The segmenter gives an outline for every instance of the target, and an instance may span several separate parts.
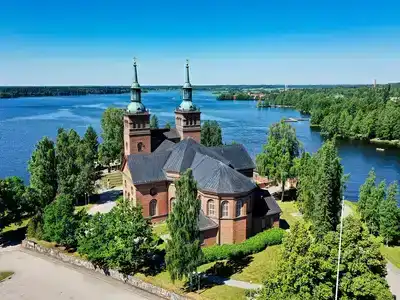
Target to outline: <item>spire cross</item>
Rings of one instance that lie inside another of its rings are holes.
[[[133,60],[133,64],[136,65],[136,57],[134,57]]]

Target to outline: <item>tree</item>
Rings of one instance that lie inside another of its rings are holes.
[[[97,213],[82,227],[86,230],[82,230],[78,238],[78,250],[80,254],[84,254],[87,258],[95,264],[104,267],[114,268],[126,274],[131,274],[137,272],[144,264],[149,255],[154,249],[155,246],[152,235],[152,229],[148,221],[143,217],[141,207],[136,207],[128,200],[122,200],[119,204],[112,209],[109,213],[103,214]]]
[[[72,247],[76,246],[76,240],[75,231],[78,226],[77,222],[74,215],[74,210],[73,199],[70,195],[60,194],[55,201],[48,205],[45,210],[43,217],[43,238],[48,241],[55,242],[63,246]]]
[[[203,258],[203,254],[201,250],[200,240],[199,226],[198,222],[200,210],[200,202],[197,198],[197,187],[196,182],[193,177],[191,169],[189,169],[175,182],[176,190],[176,201],[174,206],[174,210],[170,214],[167,221],[169,231],[171,235],[171,239],[167,241],[166,252],[166,257],[165,257],[167,268],[172,280],[181,279],[184,277],[191,278],[191,275],[201,263]]]
[[[387,245],[393,241],[400,236],[400,211],[397,205],[397,201],[396,197],[398,192],[398,186],[395,181],[388,188],[386,200],[384,200],[380,203],[379,214],[380,219],[379,230],[379,234],[384,240]]]
[[[223,145],[222,140],[222,130],[220,126],[217,121],[210,121],[208,120],[203,123],[201,130],[201,144],[208,147],[217,146],[221,146]]]
[[[371,196],[372,190],[375,188],[376,176],[374,169],[372,168],[369,173],[367,178],[365,182],[360,188],[358,204],[358,209],[360,213],[361,217],[361,218],[364,222],[366,217],[366,212],[368,200]]]
[[[282,183],[282,201],[284,196],[284,188],[287,179],[294,177],[294,159],[299,156],[301,149],[301,145],[296,136],[295,129],[287,123],[283,121],[271,125],[267,139],[267,143],[263,146],[262,152],[256,156],[256,164],[258,173],[263,176],[267,176],[269,179]]]
[[[380,217],[379,210],[382,202],[384,201],[385,197],[386,184],[385,181],[381,181],[377,187],[374,186],[372,189],[371,194],[367,202],[365,212],[365,221],[369,229],[372,234],[378,235],[379,231],[380,223]]]
[[[30,173],[30,187],[37,191],[39,203],[36,204],[37,208],[36,210],[44,210],[45,206],[53,201],[57,192],[57,169],[56,156],[54,144],[51,140],[45,137],[40,140],[35,149],[28,164],[28,169]]]
[[[117,108],[110,107],[106,109],[103,114],[101,121],[102,131],[102,136],[103,142],[100,146],[99,151],[99,158],[102,164],[107,165],[113,162],[118,161],[122,161],[124,145],[123,144],[123,120],[124,110]]]
[[[290,232],[284,240],[282,254],[276,273],[268,278],[257,299],[333,299],[335,291],[336,275],[339,236],[339,232],[330,232],[324,236],[322,240],[317,240],[311,233],[305,223],[299,222],[292,227]],[[339,294],[339,299],[392,299],[386,280],[386,262],[379,250],[379,245],[367,232],[360,221],[352,217],[345,218],[342,240],[342,251],[340,267]]]
[[[152,115],[150,121],[150,128],[154,129],[158,129],[159,128],[159,124],[158,119],[156,115]]]
[[[171,125],[168,121],[165,125],[165,128],[170,129],[171,129]]]
[[[317,152],[315,155],[315,163],[317,164],[318,168],[315,175],[316,182],[316,186],[314,210],[312,214],[313,227],[317,237],[320,238],[329,231],[335,230],[336,227],[339,222],[343,189],[343,168],[340,161],[334,141],[328,140],[323,145]]]
[[[2,229],[12,223],[21,221],[22,216],[27,212],[27,204],[24,196],[25,192],[25,187],[21,178],[15,176],[11,177],[8,177],[4,179],[0,179],[0,233]]]
[[[84,136],[82,140],[82,144],[84,145],[86,151],[87,159],[88,159],[93,162],[96,162],[98,158],[98,149],[99,145],[98,140],[98,136],[96,132],[92,126],[89,126],[86,131]]]

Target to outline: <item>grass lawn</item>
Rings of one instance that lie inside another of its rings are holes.
[[[75,213],[77,213],[82,210],[86,210],[87,211],[96,204],[94,203],[90,203],[86,205],[75,206]]]
[[[277,201],[277,202],[280,207],[282,211],[281,218],[282,221],[286,221],[289,225],[290,226],[294,224],[297,221],[301,220],[302,218],[298,209],[295,201],[287,201],[281,202],[283,201]]]
[[[228,300],[232,299],[239,300],[246,299],[245,294],[245,289],[223,285],[218,285],[206,290],[200,294],[203,298],[209,299]]]
[[[156,235],[160,237],[162,235],[168,234],[169,233],[168,229],[167,224],[166,222],[161,222],[163,223],[160,223],[153,225],[153,230]]]
[[[16,223],[13,223],[3,229],[2,233],[6,233],[5,232],[17,230],[21,228],[26,227],[30,219],[31,218],[26,218],[28,219],[23,219],[21,223],[20,224]]]
[[[14,274],[14,272],[10,271],[0,271],[0,281],[1,281],[10,276]]]
[[[255,283],[261,283],[270,276],[276,270],[279,260],[280,255],[281,245],[276,245],[268,247],[263,251],[258,253],[251,256],[253,258],[249,265],[239,272],[230,277],[233,279]]]
[[[386,259],[388,260],[397,267],[400,268],[400,246],[391,247],[387,247],[383,245],[380,248],[381,252]]]

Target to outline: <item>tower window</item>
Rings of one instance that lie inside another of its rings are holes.
[[[214,201],[210,199],[209,201],[208,199],[207,206],[207,214],[210,216],[214,216],[215,214],[215,208]]]
[[[227,201],[223,201],[221,206],[222,208],[222,217],[228,217],[228,205],[229,205]]]
[[[152,199],[150,202],[149,209],[149,215],[151,216],[155,216],[157,213],[157,201],[156,199]]]
[[[137,145],[137,148],[138,152],[142,152],[143,151],[145,147],[143,143],[141,142],[140,141]]]

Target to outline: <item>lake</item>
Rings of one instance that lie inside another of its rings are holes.
[[[27,184],[30,176],[27,171],[27,163],[36,144],[44,135],[55,139],[58,127],[72,128],[82,135],[90,124],[100,133],[100,120],[103,110],[110,106],[125,108],[129,104],[130,98],[129,94],[122,95],[99,95],[60,97],[37,97],[0,100],[0,178],[15,175],[23,178]],[[209,92],[194,91],[194,103],[201,108],[201,120],[215,120],[219,122],[223,131],[223,140],[228,143],[234,141],[244,144],[253,159],[261,149],[266,140],[267,129],[271,123],[278,122],[281,118],[300,117],[300,113],[293,109],[281,108],[255,109],[256,101],[216,101],[214,95]],[[396,149],[388,149],[383,152],[376,151],[376,146],[358,141],[342,141],[338,143],[339,152],[345,172],[350,175],[345,194],[346,198],[352,200],[357,200],[359,187],[364,181],[370,169],[374,167],[379,180],[384,179],[388,182],[400,179],[400,151]],[[168,91],[166,92],[151,92],[142,94],[142,101],[151,113],[157,115],[161,127],[167,122],[174,123],[174,109],[181,103],[181,96],[180,91]],[[318,132],[310,129],[308,121],[292,123],[295,128],[296,132],[306,151],[314,152],[321,146],[323,139]]]

